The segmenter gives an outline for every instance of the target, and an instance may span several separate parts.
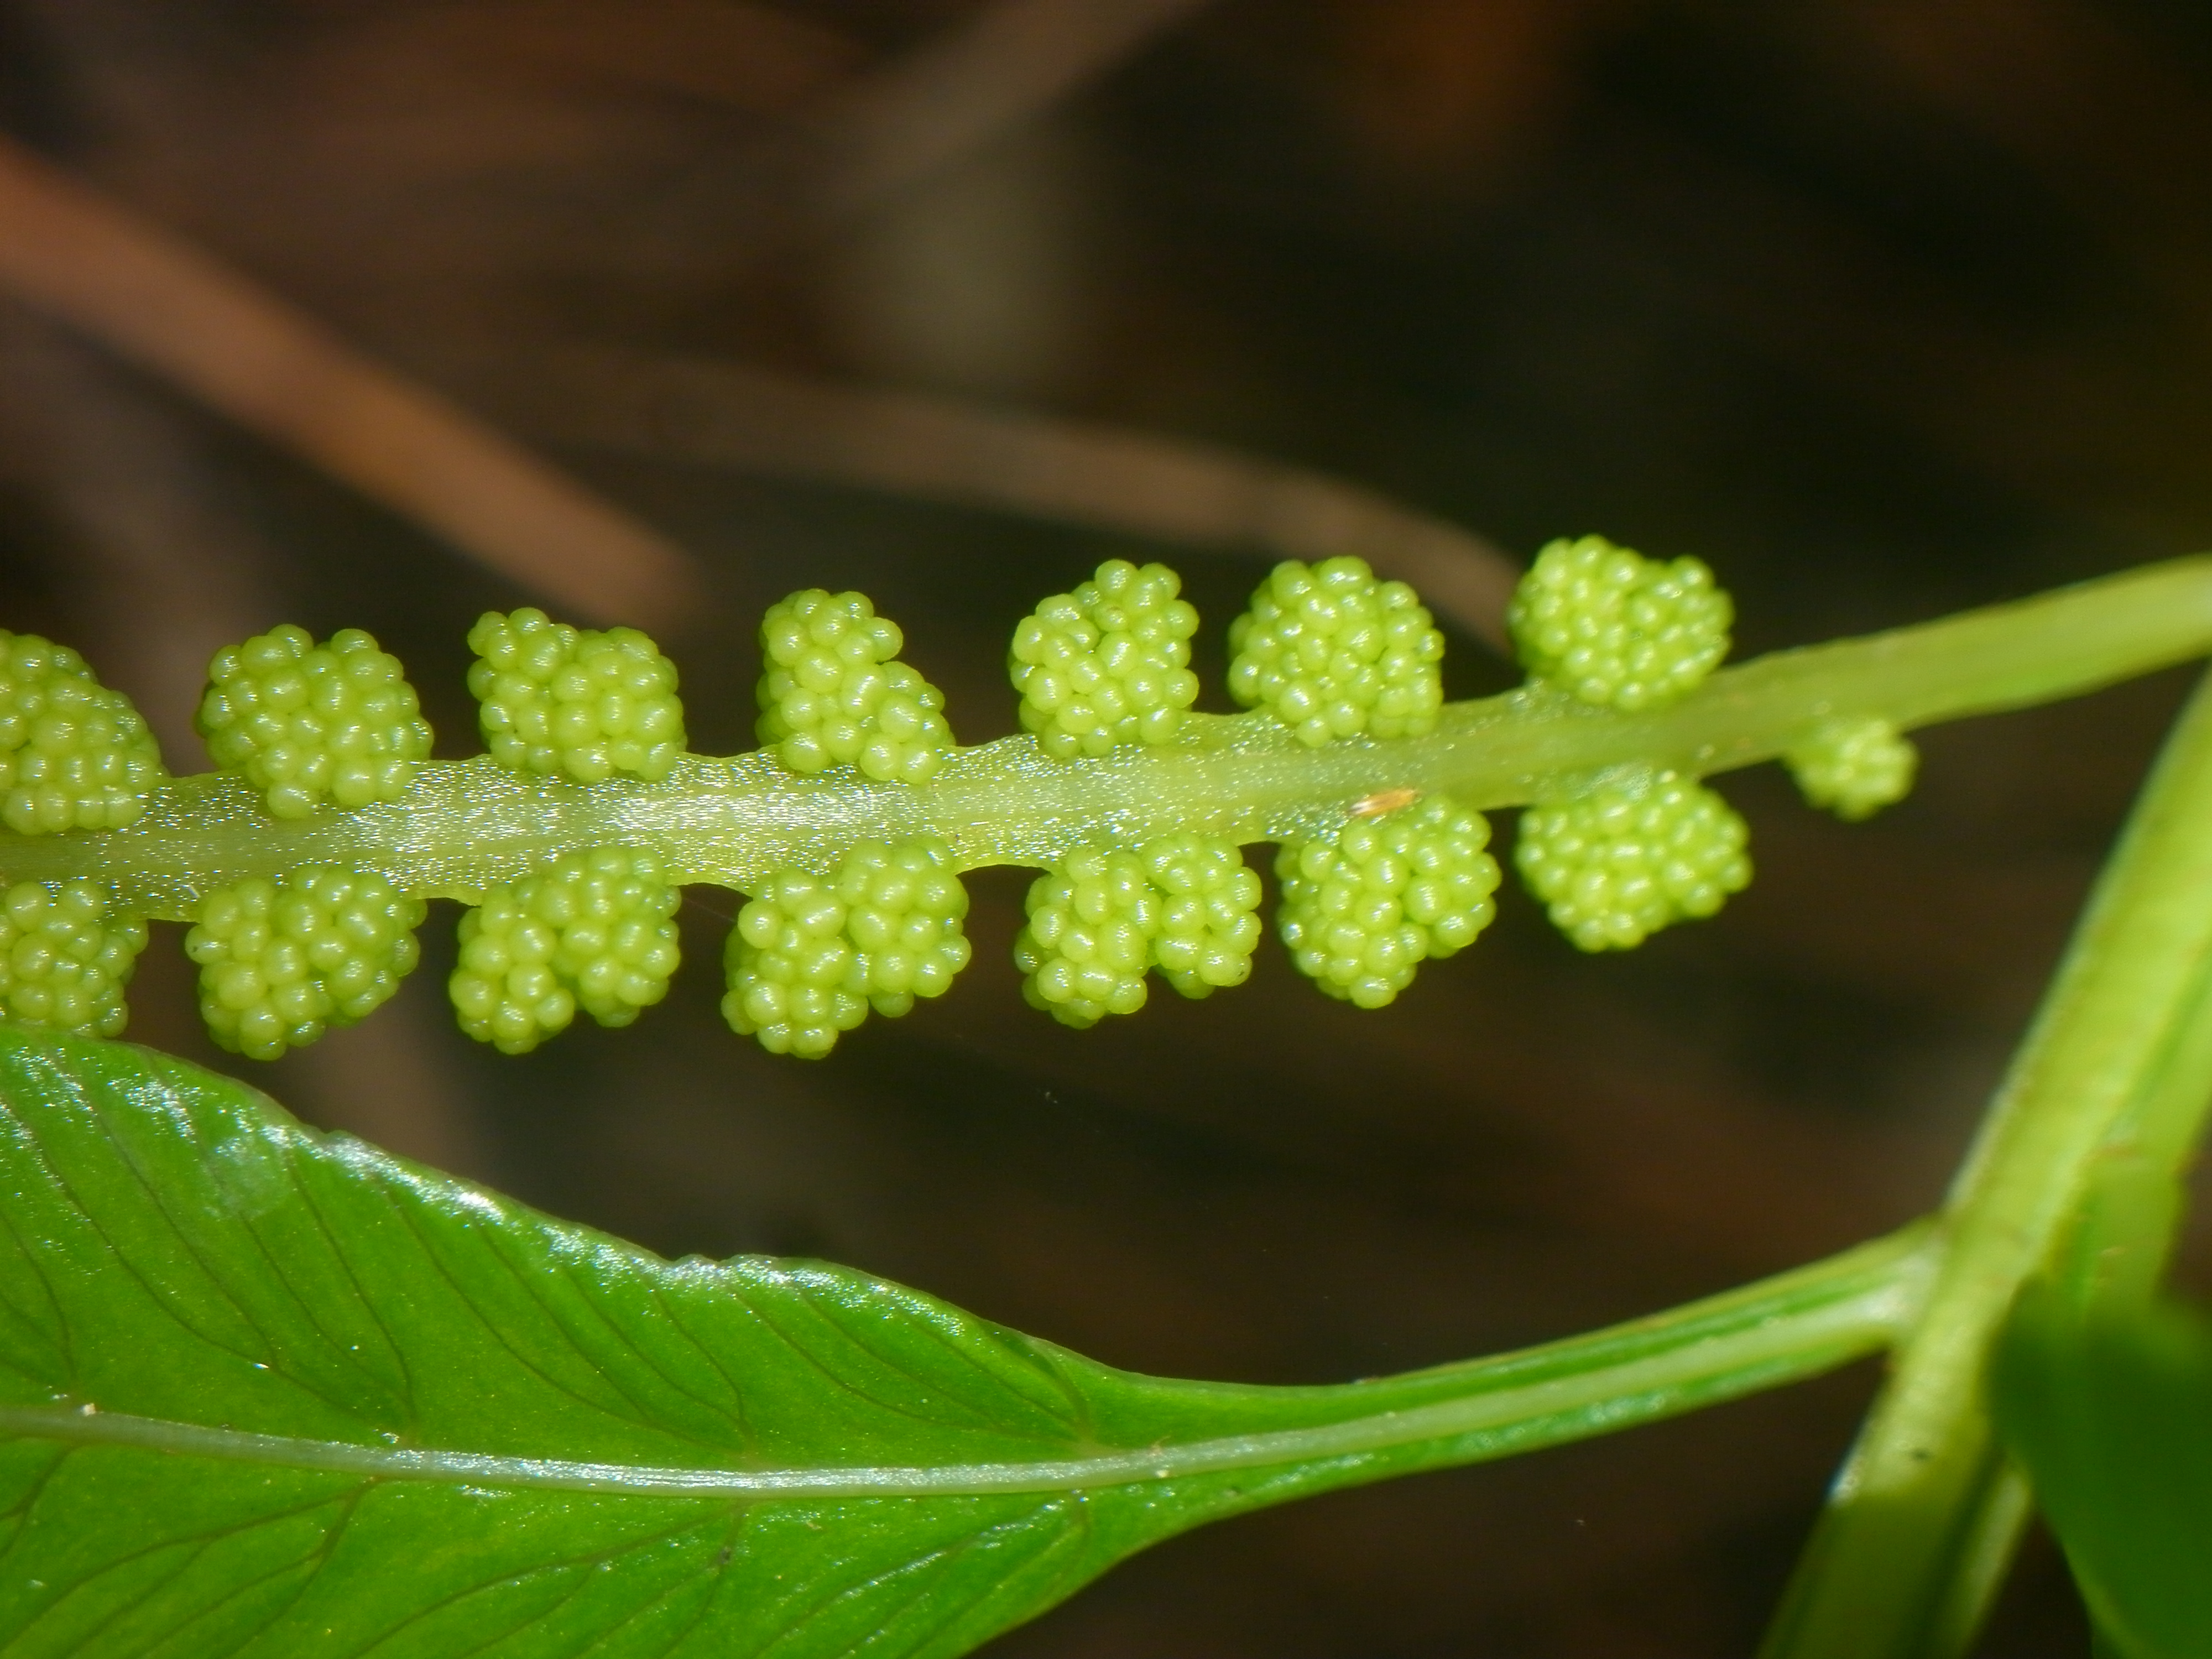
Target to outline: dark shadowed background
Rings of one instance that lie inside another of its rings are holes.
[[[492,422],[689,562],[695,594],[648,619],[682,670],[695,747],[750,748],[759,612],[793,588],[860,586],[900,623],[966,742],[1014,728],[1003,650],[1017,618],[1111,555],[1173,562],[1207,619],[1203,668],[1274,548],[1367,544],[1330,511],[1412,509],[1437,568],[1466,575],[1447,684],[1462,696],[1510,682],[1481,639],[1484,559],[1583,532],[1711,562],[1738,596],[1741,653],[1913,620],[2212,544],[2212,13],[2171,0],[7,0],[0,5],[0,118],[19,144],[398,374]],[[385,1012],[270,1067],[220,1056],[199,1031],[177,927],[160,926],[134,990],[132,1036],[246,1075],[298,1111],[670,1253],[794,1252],[860,1266],[1124,1367],[1289,1383],[1397,1370],[1566,1334],[1784,1267],[1897,1224],[1935,1202],[2187,677],[2172,674],[2063,707],[1929,732],[1918,793],[1863,828],[1812,815],[1771,767],[1722,781],[1752,823],[1758,881],[1723,915],[1620,957],[1581,957],[1514,891],[1491,934],[1375,1014],[1326,1001],[1269,945],[1249,988],[1072,1034],[1024,1006],[1008,956],[1028,872],[974,876],[975,963],[947,999],[851,1035],[823,1064],[775,1060],[721,1026],[716,963],[737,898],[695,890],[676,990],[630,1031],[581,1028],[521,1060],[471,1044],[444,1006],[455,908],[434,906],[422,969]],[[1619,1439],[1312,1502],[1172,1542],[989,1650],[1004,1659],[1717,1656],[1747,1651],[1875,1379],[1870,1368]],[[582,623],[624,544],[538,571],[527,533],[465,547],[404,496],[340,483],[281,412],[249,431],[70,299],[100,275],[0,195],[1,265],[58,274],[1,281],[0,319],[0,623],[70,641],[142,703],[179,772],[206,766],[189,718],[208,655],[279,622],[367,628],[409,665],[447,756],[476,750],[463,635],[481,610],[540,602]],[[1984,1649],[2026,1659],[2086,1651],[2063,1568],[2035,1543]],[[1056,471],[1014,465],[1042,434],[1066,441]]]

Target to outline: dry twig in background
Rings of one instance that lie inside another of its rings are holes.
[[[737,215],[745,254],[757,259],[787,239],[846,222],[933,173],[944,170],[1123,62],[1157,34],[1195,14],[1212,0],[1002,0],[885,69],[858,80],[778,135],[696,166],[653,198],[641,234],[675,260],[695,255],[700,225]]]
[[[738,365],[602,351],[571,351],[509,365],[501,400],[543,438],[983,507],[1219,549],[1306,560],[1349,553],[1418,586],[1431,606],[1488,644],[1504,648],[1504,611],[1518,573],[1510,558],[1474,534],[1343,481],[1218,448],[1101,425],[1006,413],[945,398],[849,388]]]
[[[1158,33],[1193,15],[1211,0],[1006,0],[835,100],[821,137],[814,212],[825,222],[849,217],[982,146],[994,137],[1040,114],[1081,85],[1116,65]]]
[[[76,641],[106,680],[128,693],[143,713],[173,768],[197,771],[201,744],[191,725],[214,653],[273,623],[268,573],[280,558],[226,498],[186,424],[112,362],[27,308],[0,301],[0,449],[8,485],[36,504],[40,532],[33,543],[64,608],[82,617]]]
[[[19,307],[0,305],[0,476],[39,501],[60,543],[48,552],[102,677],[131,694],[155,730],[170,764],[183,771],[204,765],[191,722],[213,653],[280,620],[284,610],[268,577],[276,557],[215,488],[189,426],[110,362]],[[418,980],[390,1006],[393,1017],[342,1032],[288,1062],[287,1097],[316,1122],[356,1133],[401,1155],[482,1176],[491,1174],[490,1156],[467,1097],[442,1067],[437,1050],[437,1004]],[[143,999],[132,1035],[164,1048],[190,1049],[204,1040],[188,1012],[187,966],[171,952],[159,952],[149,977],[174,981],[170,995]]]
[[[76,182],[23,149],[0,138],[0,286],[128,358],[173,380],[207,404],[440,534],[479,562],[536,590],[578,617],[664,625],[678,620],[696,598],[696,574],[686,554],[440,397],[356,353],[315,322],[201,252]]]

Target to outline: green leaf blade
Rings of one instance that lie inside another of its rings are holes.
[[[828,1659],[828,1656],[955,1656],[1052,1604],[1130,1552],[1201,1522],[1328,1487],[1579,1437],[1822,1370],[1880,1346],[1905,1315],[1917,1247],[1903,1238],[1689,1310],[1521,1355],[1344,1388],[1267,1389],[1164,1381],[1115,1371],[863,1274],[807,1262],[664,1261],[295,1122],[252,1090],[141,1049],[0,1030],[0,1652],[81,1659],[270,1659],[307,1653],[393,1659]]]
[[[1998,1421],[2008,1444],[2030,1471],[2039,1501],[2062,1543],[2102,1641],[2123,1659],[2194,1659],[2212,1650],[2212,1319],[2185,1305],[2143,1302],[2080,1310],[2048,1291],[2023,1296],[1999,1355],[1994,1385]]]

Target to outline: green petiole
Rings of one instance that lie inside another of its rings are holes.
[[[129,1446],[201,1458],[358,1474],[382,1480],[445,1481],[497,1487],[733,1498],[912,1497],[1080,1492],[1234,1471],[1329,1465],[1330,1485],[1499,1458],[1607,1433],[1808,1378],[1881,1350],[1908,1328],[1926,1280],[1926,1226],[1916,1225],[1809,1266],[1644,1319],[1520,1352],[1367,1382],[1331,1386],[1259,1388],[1125,1376],[1121,1408],[1137,1418],[1170,1413],[1189,1424],[1189,1432],[1136,1450],[1113,1448],[1118,1426],[1109,1419],[1092,1425],[1103,1445],[1087,1455],[1041,1462],[801,1468],[668,1467],[516,1456],[276,1435],[59,1405],[0,1405],[0,1433],[85,1446]]]
[[[2076,1271],[2094,1273],[2106,1249],[2148,1249],[2154,1272],[2175,1209],[2140,1199],[2173,1178],[2188,1156],[2212,1076],[2212,1034],[2204,1018],[2205,969],[2212,948],[2212,682],[2183,714],[2107,867],[2038,1018],[1938,1218],[1940,1260],[1922,1315],[1899,1351],[1893,1375],[1847,1465],[1765,1651],[1771,1659],[1938,1659],[1961,1648],[2006,1554],[2026,1511],[2017,1481],[2005,1470],[1989,1419],[1984,1376],[1994,1340],[2021,1285],[2049,1264],[2098,1188],[2100,1170],[2134,1164],[2146,1179],[2136,1194],[2087,1214],[2089,1258]]]

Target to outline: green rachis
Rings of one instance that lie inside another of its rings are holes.
[[[19,1021],[112,1036],[148,917],[187,921],[210,1029],[227,1048],[265,1059],[368,1015],[413,966],[428,899],[467,904],[451,992],[463,1029],[512,1053],[533,1048],[582,1014],[624,1025],[661,997],[678,961],[672,916],[682,885],[713,883],[749,896],[725,953],[729,1023],[775,1051],[815,1057],[871,1014],[896,1016],[947,989],[969,958],[960,872],[997,863],[1041,867],[1016,951],[1031,1003],[1077,1027],[1141,1007],[1151,974],[1189,997],[1242,983],[1261,938],[1261,884],[1242,849],[1277,842],[1278,929],[1297,966],[1332,995],[1378,1007],[1407,988],[1419,963],[1468,946],[1492,916],[1498,878],[1485,811],[1524,806],[1515,856],[1527,886],[1583,949],[1627,948],[1675,921],[1712,915],[1752,874],[1743,822],[1701,778],[1780,757],[1814,804],[1859,818],[1903,796],[1914,774],[1913,725],[2050,698],[2202,653],[2212,641],[2212,560],[2185,560],[1943,622],[1723,666],[1733,608],[1698,561],[1656,562],[1590,538],[1547,547],[1521,585],[1509,619],[1528,682],[1503,696],[1443,703],[1441,635],[1412,591],[1349,558],[1277,567],[1231,628],[1233,717],[1197,714],[1188,650],[1200,621],[1166,568],[1111,561],[1073,592],[1042,601],[1012,641],[1023,734],[968,749],[954,744],[940,693],[899,659],[903,636],[860,594],[794,593],[763,622],[759,751],[724,759],[686,753],[675,668],[635,629],[575,630],[529,609],[484,617],[470,635],[486,755],[439,763],[399,665],[357,629],[320,643],[289,626],[217,654],[198,722],[222,771],[169,778],[135,711],[63,647],[0,635],[0,1003]]]

